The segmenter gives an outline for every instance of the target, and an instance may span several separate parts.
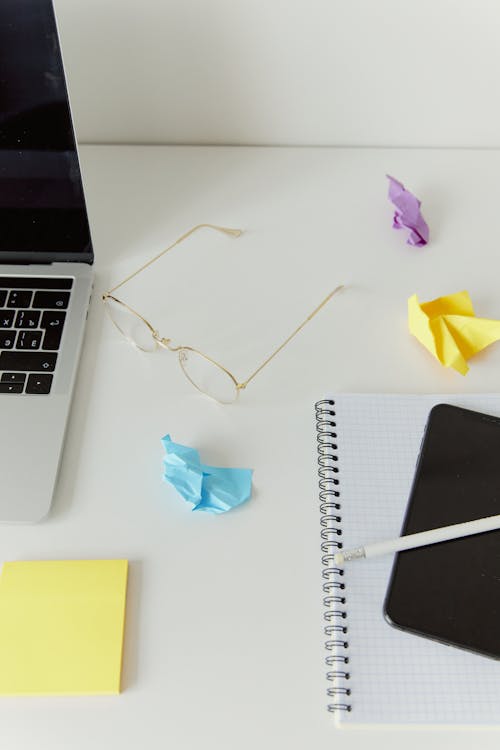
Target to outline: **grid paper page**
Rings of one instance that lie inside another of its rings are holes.
[[[349,663],[350,712],[334,711],[338,723],[491,724],[500,721],[500,662],[397,630],[385,621],[382,609],[394,556],[389,555],[346,565],[344,570],[346,619]],[[438,403],[447,403],[500,416],[500,395],[427,395],[423,396],[342,394],[333,397],[336,423],[342,541],[345,549],[399,536],[427,417],[432,406]]]

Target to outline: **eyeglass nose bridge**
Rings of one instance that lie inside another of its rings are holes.
[[[153,333],[153,337],[156,342],[162,347],[171,351],[178,351],[184,347],[181,346],[176,346],[172,345],[172,341],[170,338],[161,336],[158,331],[154,330]]]

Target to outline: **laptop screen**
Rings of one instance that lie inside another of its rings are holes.
[[[46,262],[58,260],[77,260],[92,261],[92,249],[77,154],[53,9],[51,0],[0,0],[0,260],[7,262]]]

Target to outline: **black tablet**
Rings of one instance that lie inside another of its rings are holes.
[[[384,606],[385,616],[392,625],[410,632],[494,658],[500,658],[500,529],[398,553],[395,560]],[[403,535],[500,514],[500,418],[440,403],[431,410],[426,427],[402,530]]]

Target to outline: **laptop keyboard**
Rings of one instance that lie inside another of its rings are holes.
[[[0,276],[0,394],[8,393],[19,394],[46,394],[50,393],[70,297],[73,279],[52,277],[48,278],[10,277]]]

